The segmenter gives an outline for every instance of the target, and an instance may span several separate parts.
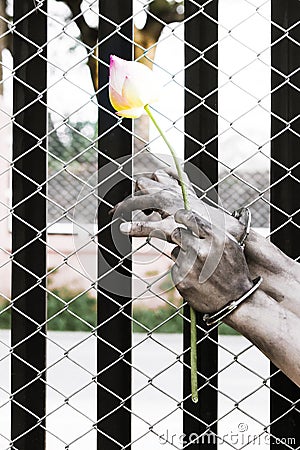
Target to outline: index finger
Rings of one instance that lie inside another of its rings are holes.
[[[120,225],[120,231],[125,234],[136,237],[156,237],[160,239],[172,242],[171,235],[174,229],[178,227],[172,216],[167,218],[159,221],[141,221],[125,222]]]

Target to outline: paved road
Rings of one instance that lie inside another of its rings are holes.
[[[95,337],[79,332],[50,332],[48,346],[48,389],[47,450],[64,450],[67,443],[71,450],[96,450],[96,433],[91,427],[96,418],[95,385],[91,380],[95,370]],[[181,448],[181,412],[177,408],[177,403],[181,398],[181,365],[174,356],[181,351],[181,336],[176,334],[156,334],[154,338],[145,340],[145,334],[134,334],[133,365],[140,370],[133,373],[133,409],[135,416],[133,420],[133,450],[152,450]],[[262,378],[268,375],[268,362],[259,351],[253,348],[242,352],[250,346],[247,340],[238,336],[221,336],[220,359],[219,404],[219,433],[236,448],[242,447],[249,438],[262,432],[263,426],[268,423],[268,388],[262,385]],[[9,332],[0,330],[0,450],[4,450],[9,447],[9,421],[10,413],[8,400],[9,384],[9,360],[8,356]],[[264,450],[268,448],[263,437],[259,443],[257,438],[256,443],[246,447]],[[233,448],[221,441],[219,446],[220,450]],[[68,358],[63,356],[66,349],[71,349]],[[166,437],[174,442],[174,447],[166,442]],[[149,377],[154,377],[152,385],[147,382]],[[153,432],[149,432],[149,425],[153,425]],[[233,407],[236,402],[239,406],[239,410]],[[234,361],[233,357],[237,354],[241,355]],[[69,403],[65,403],[65,397],[69,397]]]

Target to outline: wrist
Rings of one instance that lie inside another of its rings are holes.
[[[257,291],[262,282],[262,277],[258,277],[252,281],[252,285],[245,291],[243,295],[236,299],[231,301],[217,312],[209,314],[204,314],[203,319],[208,326],[214,325],[222,320],[223,321],[232,314],[234,310],[238,308],[253,295],[253,293]]]
[[[245,253],[246,258],[249,265],[255,267],[259,274],[262,272],[281,278],[287,282],[287,278],[291,276],[297,279],[300,279],[300,264],[290,258],[266,238],[253,230],[251,230],[246,242]]]
[[[249,301],[244,304],[230,315],[225,322],[242,334],[257,347],[281,370],[293,381],[300,386],[299,354],[300,356],[299,335],[299,318],[261,290],[258,290]]]
[[[274,303],[274,300],[269,297],[265,292],[260,289],[252,294],[247,300],[247,301],[241,304],[240,306],[224,319],[224,323],[230,326],[242,334],[248,334],[247,332],[255,327],[255,324],[258,318],[262,317],[262,312],[267,311],[269,306],[270,302]]]

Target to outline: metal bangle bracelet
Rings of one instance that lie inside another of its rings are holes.
[[[235,300],[231,301],[224,307],[220,310],[212,314],[213,315],[208,314],[204,314],[203,319],[207,326],[211,326],[219,322],[227,316],[234,310],[243,302],[247,299],[258,289],[264,279],[260,276],[253,280],[253,286],[245,293],[239,298]]]
[[[244,231],[241,237],[238,242],[241,247],[244,248],[245,244],[245,242],[250,232],[251,222],[251,212],[248,207],[244,207],[234,211],[232,214],[232,216],[238,219],[245,226]]]

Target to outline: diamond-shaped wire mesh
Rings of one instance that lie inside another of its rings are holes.
[[[208,442],[219,444],[219,448],[268,448],[276,438],[270,430],[270,393],[276,394],[270,385],[269,361],[247,339],[220,326],[218,346],[218,404],[217,419],[206,422],[196,417],[205,427],[203,435],[183,436],[182,420],[185,414],[183,384],[184,355],[190,348],[183,348],[182,336],[183,324],[190,320],[183,313],[182,300],[172,285],[170,274],[172,245],[153,239],[134,238],[129,256],[133,267],[125,266],[123,256],[97,239],[107,227],[97,230],[98,208],[101,202],[111,209],[116,204],[101,196],[101,189],[111,189],[122,179],[134,179],[139,174],[153,171],[168,164],[162,141],[144,117],[135,122],[133,133],[134,151],[125,161],[115,161],[103,146],[102,138],[113,134],[116,127],[125,127],[119,118],[103,135],[98,133],[98,120],[112,112],[98,104],[97,95],[108,87],[104,81],[99,89],[97,68],[107,68],[109,62],[102,59],[102,47],[117,35],[135,46],[137,59],[151,65],[163,84],[163,98],[153,106],[161,125],[184,163],[184,140],[189,137],[184,129],[184,121],[191,112],[184,109],[185,83],[184,47],[188,45],[184,33],[192,18],[184,16],[184,1],[134,0],[132,12],[121,25],[100,14],[98,0],[49,0],[47,13],[42,0],[35,0],[28,14],[42,14],[47,16],[48,30],[46,63],[48,68],[47,97],[48,130],[46,134],[48,165],[47,179],[35,188],[46,187],[48,221],[45,230],[36,230],[35,240],[43,243],[47,252],[47,271],[43,275],[46,285],[36,275],[32,290],[39,286],[48,296],[47,321],[41,324],[30,318],[30,312],[23,314],[37,329],[23,340],[27,342],[38,334],[46,339],[47,355],[45,370],[31,367],[35,374],[32,382],[42,380],[46,388],[46,413],[42,418],[30,411],[38,426],[46,431],[47,450],[96,448],[97,436],[102,435],[117,448],[149,449],[170,448],[182,449]],[[252,226],[268,237],[270,233],[270,210],[278,207],[270,201],[270,163],[278,164],[284,171],[282,179],[293,176],[289,167],[271,158],[270,145],[276,136],[270,136],[271,113],[271,0],[219,0],[218,20],[210,16],[209,6],[214,0],[202,2],[187,1],[198,6],[196,15],[201,15],[218,26],[218,39],[211,47],[218,46],[218,111],[213,111],[218,120],[218,180],[216,184],[220,203],[227,213],[246,205],[250,208],[253,218]],[[19,82],[12,63],[11,36],[18,32],[12,16],[13,2],[2,0],[0,4],[1,95],[0,100],[0,187],[1,234],[0,251],[0,295],[0,446],[0,450],[18,449],[18,438],[11,436],[11,407],[17,401],[11,388],[9,360],[24,342],[10,344],[10,309],[18,310],[18,298],[11,298],[10,278],[15,255],[12,249],[12,218],[18,219],[12,200],[12,172],[18,170],[12,155],[12,127],[21,111],[13,112],[12,95],[13,83]],[[132,345],[122,351],[98,333],[96,293],[115,307],[116,313],[101,323],[106,330],[118,315],[124,316],[134,331]],[[130,413],[132,422],[131,442],[119,443],[112,434],[101,431],[101,424],[121,409]],[[132,374],[132,389],[128,399],[106,387],[105,373],[124,360]],[[111,294],[102,282],[110,272],[117,272],[120,266],[132,281],[132,297],[119,303],[112,286]],[[108,391],[114,406],[107,405],[107,417],[97,417],[97,388]],[[97,255],[99,246],[115,260],[113,266],[97,274]],[[100,341],[113,360],[100,374],[97,368],[97,347]],[[111,32],[105,39],[98,41],[98,20],[111,26]],[[285,407],[278,421],[293,409],[299,413],[297,403],[278,393],[285,401]],[[297,449],[299,444],[292,437],[281,439],[280,448]],[[291,223],[297,228],[293,213],[279,209],[285,218],[282,227]],[[135,25],[134,40],[128,39],[122,29],[132,21]],[[282,126],[279,136],[298,118],[298,113],[290,121],[277,117]],[[152,34],[144,34],[150,41],[140,39],[146,23],[153,26]],[[98,158],[110,165],[106,172],[98,172]],[[201,52],[204,63],[211,65],[208,48]],[[205,152],[209,142],[196,142],[200,152]],[[127,162],[133,163],[133,178],[125,169]],[[280,73],[291,88],[298,89],[286,75]],[[34,58],[41,54],[41,48],[30,41],[35,48]],[[204,340],[215,340],[209,335],[197,342],[200,347]],[[198,103],[209,109],[203,98],[198,98]],[[211,380],[199,373],[208,386]],[[33,426],[23,433],[30,436]],[[300,24],[297,17],[292,29]],[[133,315],[127,313],[132,305]],[[37,102],[45,101],[37,95]],[[30,200],[30,194],[22,202]],[[126,358],[132,352],[132,360]],[[216,422],[217,434],[213,431]]]

